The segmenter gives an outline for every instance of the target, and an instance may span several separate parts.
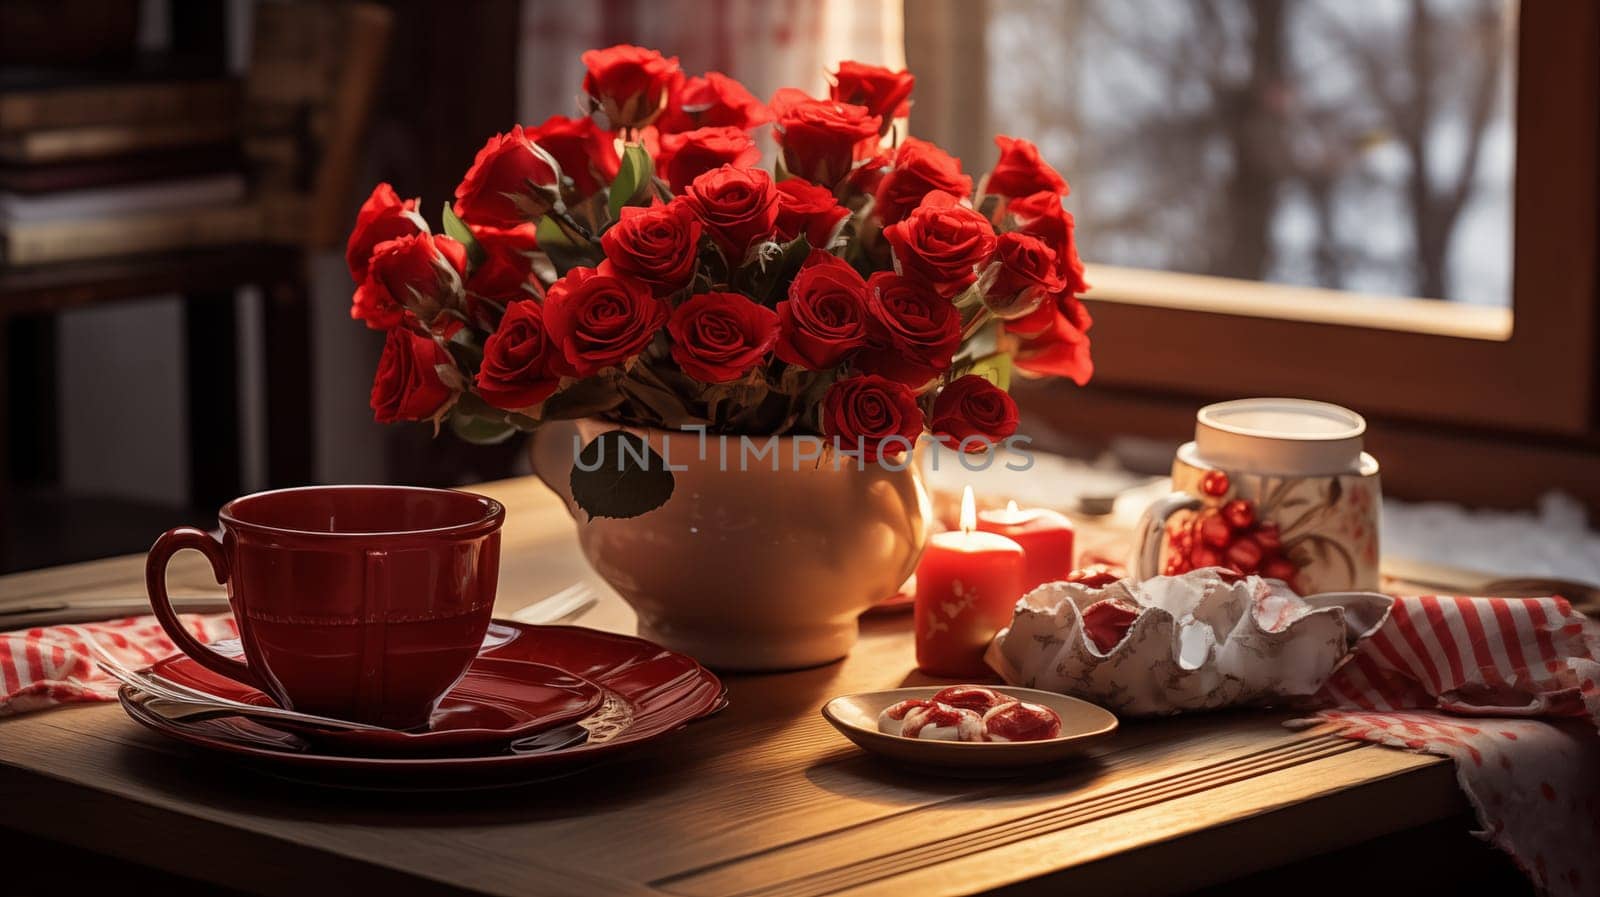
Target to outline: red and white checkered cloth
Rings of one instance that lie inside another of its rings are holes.
[[[1331,678],[1318,698],[1333,708],[1291,725],[1333,722],[1344,736],[1453,758],[1461,787],[1477,811],[1482,836],[1511,855],[1541,890],[1560,897],[1600,894],[1600,710],[1600,628],[1560,598],[1517,599],[1422,596],[1396,599],[1388,618]]]
[[[115,700],[118,683],[95,666],[94,655],[85,643],[90,639],[129,668],[143,667],[177,651],[154,616],[146,615],[111,621],[35,628],[0,634],[0,717],[69,702]],[[237,626],[230,614],[185,614],[179,618],[204,643],[237,637]]]

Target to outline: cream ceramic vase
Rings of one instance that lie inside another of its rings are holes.
[[[812,460],[792,437],[775,438],[776,454],[743,455],[739,438],[660,430],[629,427],[675,468],[676,489],[664,505],[634,518],[591,518],[573,502],[569,483],[578,449],[617,424],[599,420],[553,421],[539,430],[532,446],[534,472],[564,500],[577,523],[581,546],[589,563],[637,611],[640,635],[720,669],[766,671],[802,668],[839,660],[856,642],[858,614],[892,594],[914,569],[927,538],[930,504],[917,464],[900,469]],[[767,448],[767,437],[750,437],[756,451]]]

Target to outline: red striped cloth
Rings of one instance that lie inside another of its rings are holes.
[[[1600,730],[1600,627],[1577,612],[1563,598],[1515,599],[1424,596],[1397,598],[1385,623],[1360,643],[1319,694],[1322,703],[1335,707],[1294,724],[1333,723],[1343,736],[1454,758],[1459,784],[1477,811],[1482,837],[1509,853],[1543,892],[1566,897],[1600,894]]]
[[[92,639],[126,666],[140,668],[177,651],[154,616],[148,615],[112,621],[36,628],[0,634],[0,717],[69,702],[114,700],[118,684],[97,668],[86,641]],[[230,614],[202,615],[190,614],[179,617],[202,643],[237,637],[237,627]]]

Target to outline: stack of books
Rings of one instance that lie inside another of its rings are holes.
[[[0,69],[0,261],[7,265],[41,264],[257,240],[263,235],[260,205],[250,200],[240,139],[241,86],[236,79],[188,73],[147,61],[131,70],[114,73]]]

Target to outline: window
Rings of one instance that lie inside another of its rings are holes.
[[[1378,418],[1592,438],[1596,369],[1597,122],[1600,118],[1600,18],[1594,3],[1518,3],[1495,0],[1393,0],[1383,3],[1258,0],[998,0],[960,4],[911,0],[907,6],[908,55],[920,81],[912,131],[956,143],[974,171],[986,166],[994,153],[962,133],[994,130],[1032,138],[1069,179],[1090,281],[1097,373],[1089,392],[1125,391],[1199,399],[1269,394],[1301,395],[1342,402]]]

